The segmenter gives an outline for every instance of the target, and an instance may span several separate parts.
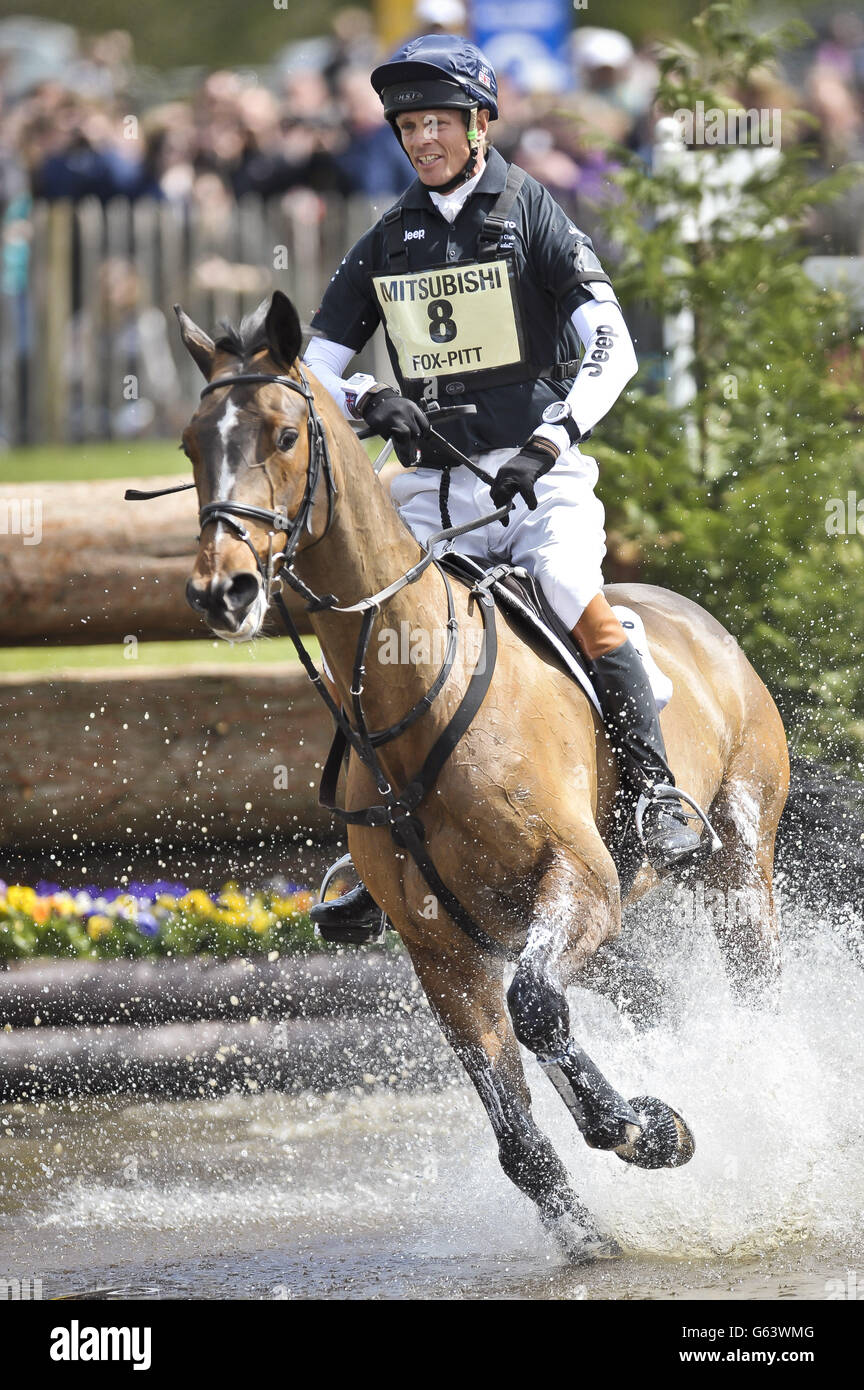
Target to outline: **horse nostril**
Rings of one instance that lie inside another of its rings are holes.
[[[202,585],[190,578],[187,582],[185,593],[187,602],[193,610],[200,613],[206,611],[208,604],[207,597],[208,591],[206,585]]]
[[[229,576],[224,582],[219,596],[227,609],[232,612],[243,611],[250,608],[259,594],[260,585],[258,576],[246,571],[241,571]]]

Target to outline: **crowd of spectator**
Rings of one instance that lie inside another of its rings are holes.
[[[225,70],[206,73],[185,98],[142,106],[133,94],[134,57],[131,36],[120,30],[77,42],[77,51],[61,73],[15,82],[14,43],[5,48],[0,24],[0,205],[24,191],[43,199],[125,196],[196,202],[212,200],[215,189],[234,199],[250,192],[273,197],[301,187],[317,193],[398,194],[411,178],[410,166],[392,138],[368,80],[370,68],[382,56],[369,11],[349,7],[336,15],[329,38],[293,45],[263,74]],[[570,59],[572,88],[552,93],[526,82],[526,70],[513,64],[499,72],[502,118],[493,130],[495,145],[557,193],[602,200],[613,160],[608,144],[621,144],[651,156],[658,46],[650,41],[637,48],[620,32],[583,24],[574,30]],[[743,104],[788,110],[804,104],[819,121],[807,138],[817,142],[823,165],[830,166],[864,155],[864,18],[852,12],[830,18],[793,75],[765,71],[756,89],[736,94]],[[417,32],[465,28],[463,0],[417,0]]]
[[[370,69],[385,56],[368,10],[350,6],[336,13],[328,36],[293,44],[263,67],[155,73],[138,68],[130,35],[122,29],[87,38],[70,27],[33,19],[0,20],[0,289],[17,346],[0,350],[0,370],[18,371],[25,386],[32,339],[29,260],[34,200],[153,199],[188,210],[200,232],[197,284],[253,295],[261,275],[255,266],[230,264],[220,255],[219,232],[230,224],[236,202],[246,195],[282,199],[286,213],[312,224],[324,221],[329,196],[364,194],[382,207],[412,181],[412,169],[393,137],[369,80]],[[548,187],[590,233],[595,230],[596,209],[615,194],[612,177],[624,147],[651,163],[656,137],[661,41],[634,42],[616,30],[579,23],[574,29],[565,65],[570,79],[562,91],[551,66],[514,60],[498,64],[500,119],[491,129],[493,145]],[[746,90],[725,92],[731,103],[785,113],[782,137],[811,144],[817,174],[864,158],[864,17],[845,11],[824,19],[810,44],[786,56],[783,69],[759,69]],[[101,267],[96,309],[74,285],[66,357],[70,382],[94,354],[99,321],[113,326],[99,350],[107,360],[123,355],[167,357],[168,327],[136,265],[117,257]],[[73,400],[74,429],[83,437],[94,432],[136,433],[176,407],[177,387],[156,382],[137,403],[113,417],[107,403],[95,422]],[[864,254],[864,180],[859,180],[810,233],[825,251]],[[464,0],[416,0],[414,32],[468,32]],[[0,444],[26,430],[4,418],[0,400]],[[810,124],[793,114],[802,108],[811,114]]]

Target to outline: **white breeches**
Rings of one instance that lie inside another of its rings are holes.
[[[548,601],[561,620],[572,630],[589,602],[603,586],[601,567],[605,554],[604,507],[593,491],[599,477],[596,461],[573,445],[535,485],[538,508],[532,512],[518,493],[506,527],[497,521],[450,541],[451,549],[486,563],[508,563],[524,567],[541,586]],[[442,527],[438,497],[441,474],[439,470],[422,469],[401,471],[391,483],[391,497],[402,518],[421,543]],[[452,470],[448,506],[454,527],[494,510],[488,486],[463,467]],[[519,448],[506,448],[475,456],[471,459],[492,476]],[[435,549],[439,555],[447,543],[442,541]]]

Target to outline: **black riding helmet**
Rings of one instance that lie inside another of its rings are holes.
[[[440,109],[456,109],[465,112],[469,156],[463,169],[450,180],[435,188],[436,192],[447,193],[469,179],[474,172],[479,152],[476,116],[479,109],[488,109],[491,121],[497,119],[497,82],[493,69],[477,46],[458,36],[434,34],[419,37],[402,46],[389,61],[376,68],[371,75],[371,83],[383,102],[385,116],[401,145],[402,139],[395,119],[404,112]]]

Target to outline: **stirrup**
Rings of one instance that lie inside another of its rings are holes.
[[[350,852],[345,854],[332,865],[326,872],[320,887],[317,905],[323,904],[332,879],[345,868],[353,867],[353,862]]]
[[[317,903],[313,905],[310,914],[315,925],[316,936],[330,944],[341,945],[362,945],[382,941],[387,927],[391,925],[384,911],[377,908],[377,920],[360,926],[357,922],[320,922],[316,920],[316,908],[336,907],[336,903],[325,903],[327,891],[334,877],[344,869],[354,867],[350,852],[344,855],[327,870],[321,884]],[[349,893],[362,889],[372,901],[367,889],[358,878],[357,884]]]
[[[640,794],[635,811],[635,826],[637,837],[642,848],[647,848],[643,827],[644,816],[650,807],[658,805],[664,801],[683,802],[692,808],[694,814],[683,813],[687,821],[701,821],[707,832],[707,844],[703,841],[704,847],[699,851],[700,857],[707,857],[722,849],[722,842],[705,812],[690,794],[670,784],[660,784],[654,786],[651,790]]]

